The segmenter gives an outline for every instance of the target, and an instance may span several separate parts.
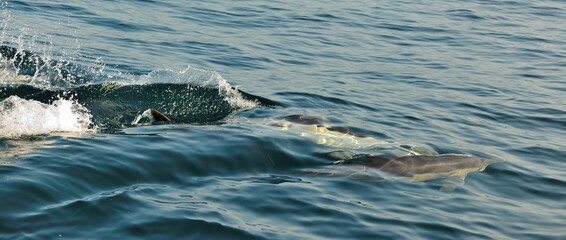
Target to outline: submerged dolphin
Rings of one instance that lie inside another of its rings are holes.
[[[433,149],[427,146],[421,146],[405,144],[398,144],[376,139],[368,136],[360,136],[343,127],[333,127],[325,126],[320,119],[301,115],[292,115],[283,118],[283,122],[275,125],[285,130],[292,130],[300,132],[300,135],[312,140],[316,143],[343,150],[328,153],[327,156],[335,160],[333,164],[321,170],[312,171],[307,175],[316,175],[329,176],[334,175],[368,179],[372,180],[401,179],[416,181],[427,181],[437,179],[445,179],[440,190],[453,191],[458,184],[463,184],[465,178],[469,172],[481,172],[490,164],[502,161],[461,154],[446,154],[440,155]],[[379,152],[379,154],[371,154],[365,153],[357,154],[349,150]]]
[[[490,164],[503,161],[502,160],[488,159],[478,157],[470,155],[456,154],[444,154],[442,155],[425,155],[405,156],[397,158],[389,158],[373,155],[360,155],[350,159],[336,161],[333,165],[329,166],[322,171],[312,171],[307,174],[310,175],[333,176],[333,175],[344,176],[374,180],[401,179],[416,181],[428,181],[438,179],[446,179],[441,186],[441,190],[452,191],[459,184],[463,184],[464,180],[468,173],[482,171]]]
[[[296,132],[302,137],[310,140],[318,144],[333,148],[352,150],[358,150],[360,149],[371,150],[388,156],[397,157],[412,155],[437,155],[438,153],[433,149],[427,146],[421,145],[400,144],[378,139],[355,132],[346,127],[329,126],[325,124],[322,119],[314,117],[301,115],[289,115],[273,121],[268,124],[277,127],[281,129]],[[347,157],[334,153],[332,158],[339,159],[343,159]]]

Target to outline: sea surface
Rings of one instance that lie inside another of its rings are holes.
[[[1,0],[0,67],[0,239],[566,239],[566,2],[558,0],[524,1],[483,0],[411,1],[178,1],[122,0],[87,1],[69,0]],[[396,158],[404,154],[391,152],[417,146],[434,154],[465,154],[499,161],[472,173],[450,190],[442,188],[450,177],[442,176],[427,181],[375,174],[356,175],[376,170],[345,163],[354,156],[372,159],[386,152]],[[336,138],[309,131],[315,124],[335,134]],[[159,121],[147,109],[158,110],[172,121]],[[364,139],[373,141],[369,147],[360,143]]]

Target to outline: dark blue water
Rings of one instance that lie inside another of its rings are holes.
[[[566,4],[562,1],[324,1],[204,1],[108,1],[34,1],[2,1],[2,56],[14,49],[19,52],[0,65],[0,239],[209,239],[566,239],[566,22]],[[457,153],[504,160],[472,173],[452,191],[440,191],[444,183],[442,178],[425,181],[397,178],[376,179],[353,177],[348,173],[329,176],[308,174],[334,167],[332,153],[345,151],[365,156],[382,153],[379,149],[356,146],[332,147],[313,140],[303,129],[285,131],[271,123],[296,115],[307,116],[329,126],[347,127],[353,134],[391,142],[395,146],[424,146],[441,154]],[[172,118],[173,122],[134,124],[134,119],[148,108],[158,109]]]

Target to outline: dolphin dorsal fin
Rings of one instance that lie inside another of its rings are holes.
[[[164,114],[154,109],[149,109],[151,115],[153,116],[155,122],[156,121],[171,122],[171,119]]]
[[[139,115],[133,120],[132,125],[143,125],[152,124],[158,122],[171,122],[171,119],[164,114],[154,109],[148,109],[143,112],[143,113]]]

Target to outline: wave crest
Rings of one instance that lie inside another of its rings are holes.
[[[218,73],[214,71],[189,66],[182,71],[176,71],[168,69],[155,70],[146,75],[141,76],[135,83],[140,84],[168,83],[177,84],[188,84],[216,89],[218,89],[219,94],[224,97],[227,102],[234,108],[238,110],[246,110],[258,107],[259,103],[256,101],[245,99],[242,94]]]

